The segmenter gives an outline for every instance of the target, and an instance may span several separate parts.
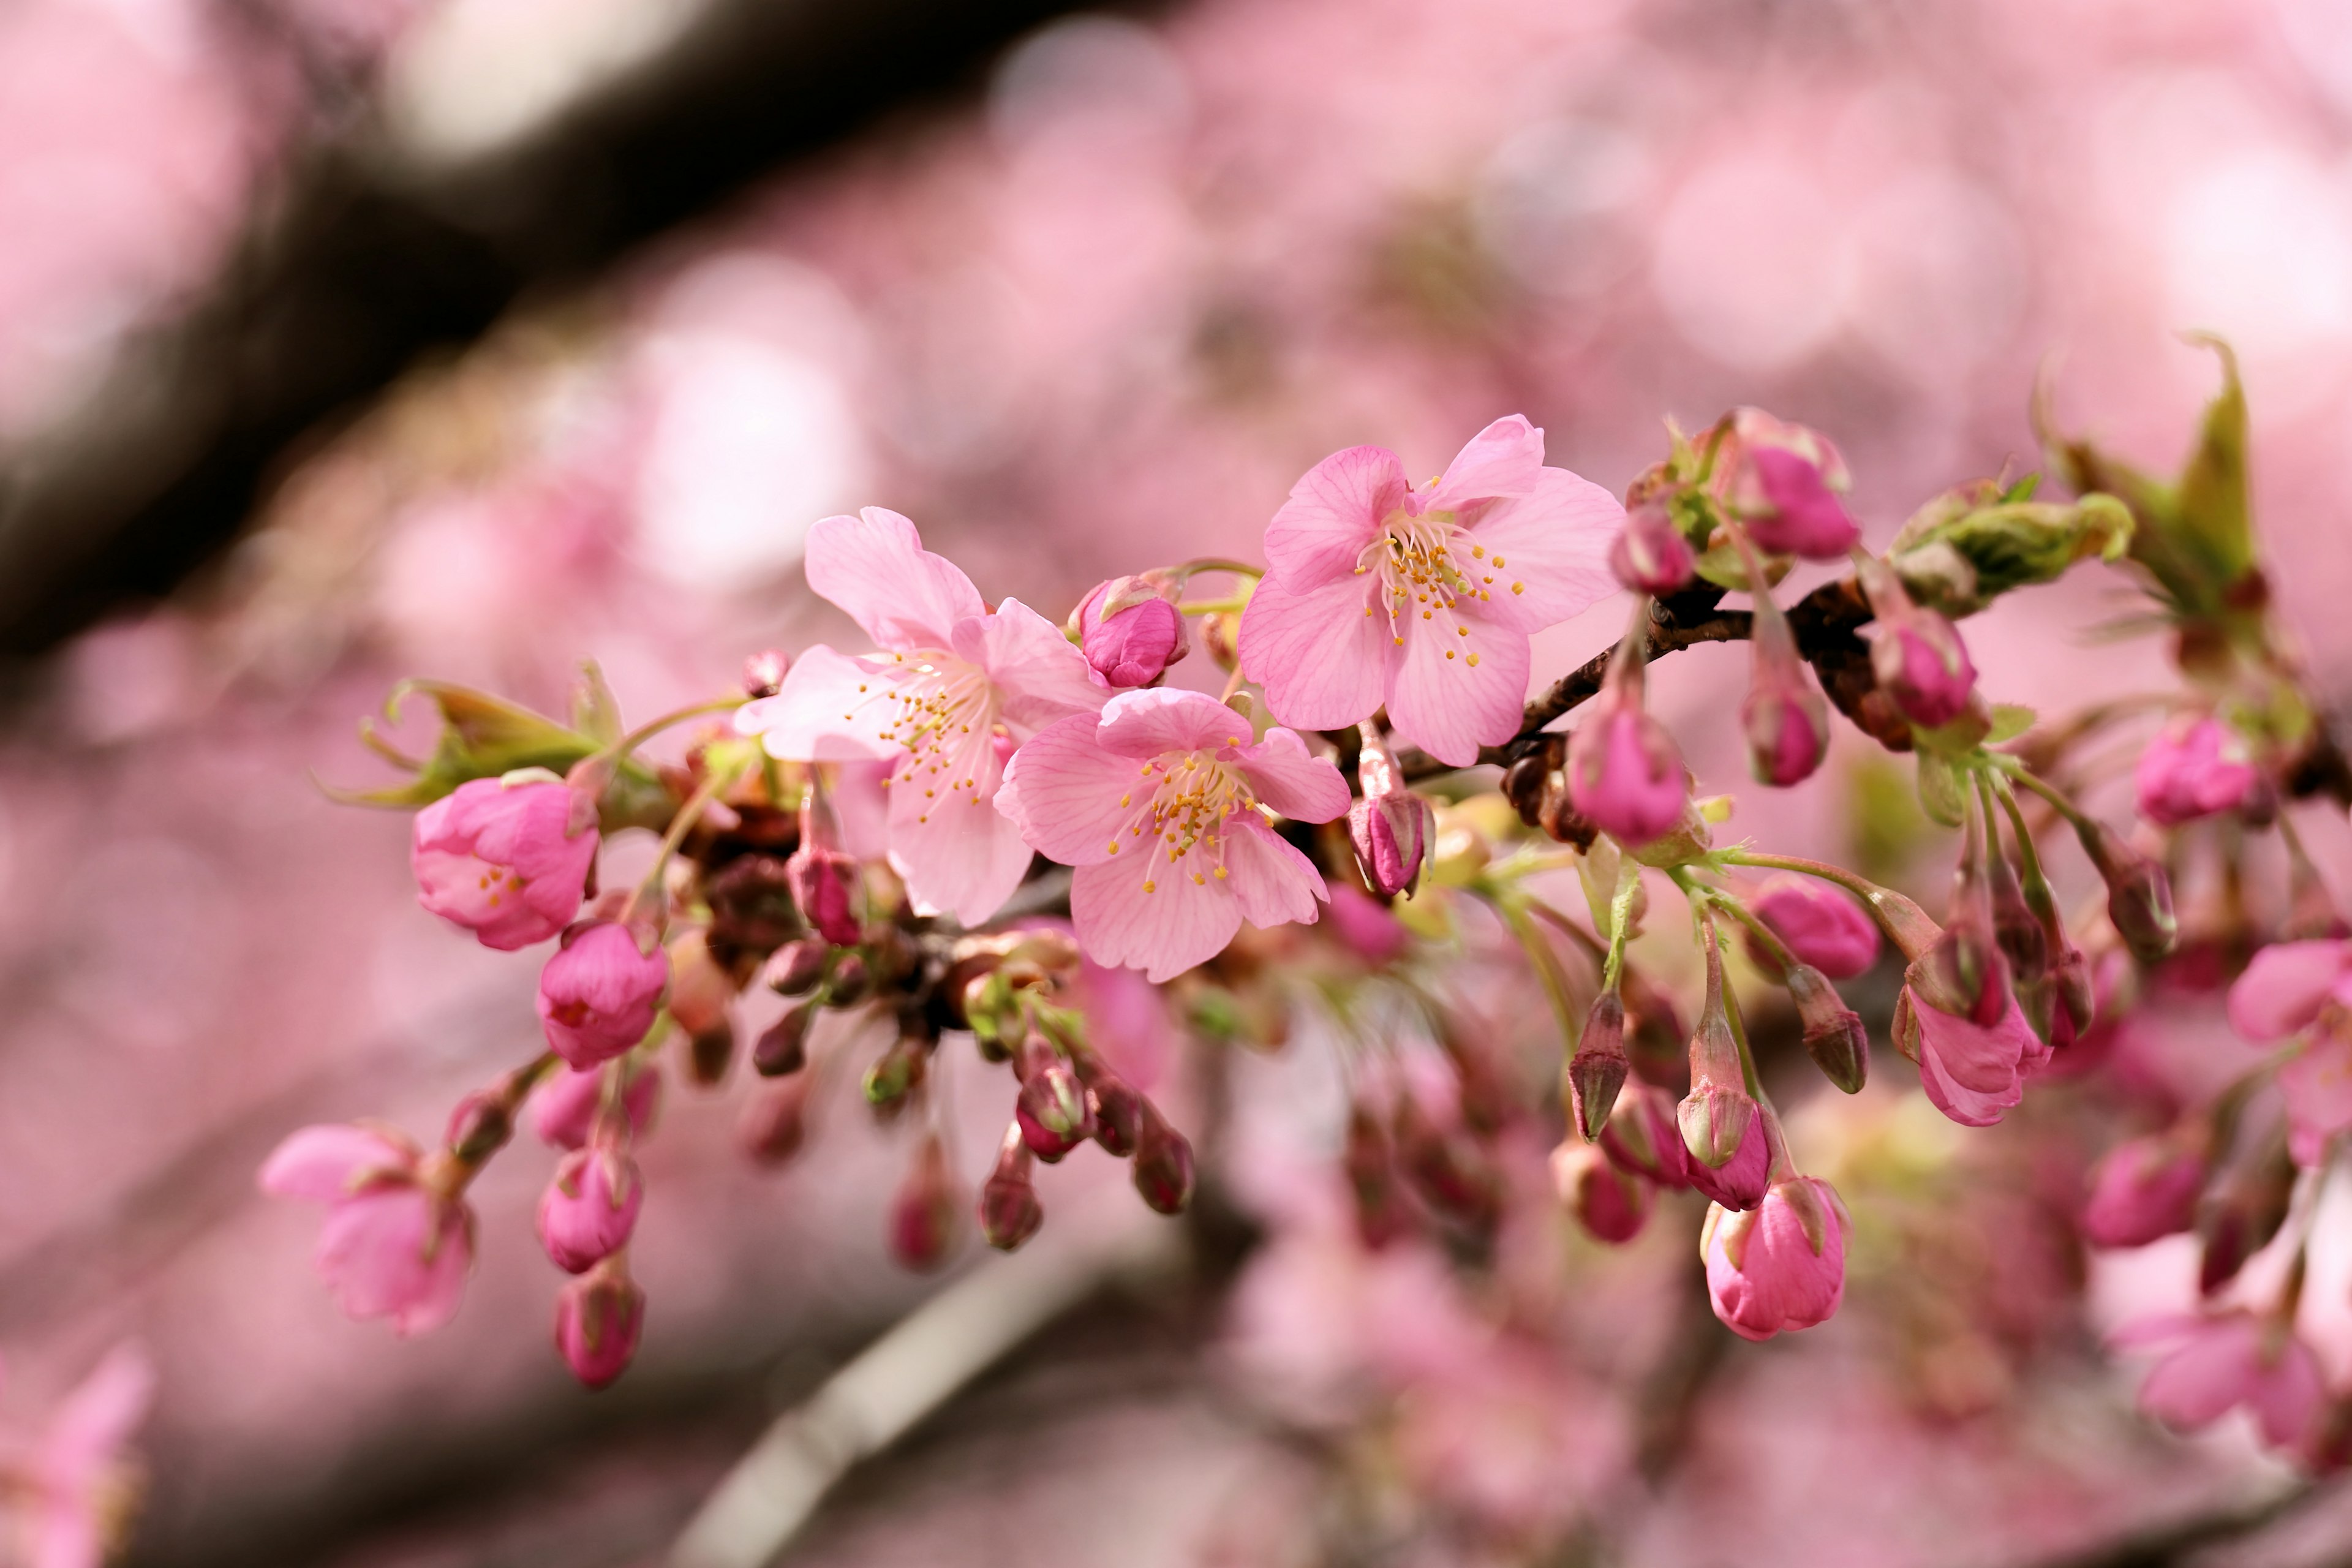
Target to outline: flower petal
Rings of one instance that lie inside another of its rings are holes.
[[[818,521],[810,530],[805,547],[805,574],[812,589],[847,613],[881,647],[899,653],[920,648],[947,649],[958,621],[985,613],[985,604],[969,578],[952,562],[924,550],[912,521],[886,508],[867,507],[857,517],[835,516]]]
[[[1566,469],[1546,468],[1533,489],[1520,499],[1495,507],[1470,527],[1471,542],[1501,564],[1477,614],[1483,618],[1527,634],[1540,630],[1577,615],[1622,590],[1607,557],[1626,519],[1623,510],[1609,491]]]
[[[919,913],[950,912],[966,927],[976,926],[994,913],[1021,884],[1032,854],[1017,826],[992,808],[1003,768],[991,735],[971,735],[937,765],[911,762],[895,776],[890,788],[890,863],[905,881]]]
[[[322,1227],[316,1266],[344,1310],[353,1318],[390,1317],[397,1332],[410,1334],[437,1327],[454,1314],[471,1260],[471,1237],[463,1212],[440,1206],[418,1187],[404,1185],[364,1194],[337,1205]]]
[[[891,699],[903,674],[887,662],[849,658],[821,644],[805,650],[793,664],[775,695],[748,703],[735,712],[734,724],[739,733],[760,736],[770,755],[801,761],[846,762],[881,760],[899,755],[899,746],[881,737],[897,712]]]
[[[1133,860],[1079,867],[1073,875],[1072,919],[1083,952],[1097,963],[1141,969],[1154,984],[1168,980],[1219,953],[1240,927],[1241,907],[1225,881],[1194,882],[1190,875],[1168,875],[1163,867],[1139,857]]]
[[[1116,754],[1141,761],[1176,751],[1218,751],[1230,746],[1248,744],[1251,725],[1230,708],[1202,692],[1182,689],[1155,689],[1126,691],[1112,697],[1104,708],[1097,742]]]
[[[1923,1045],[1918,1064],[1922,1086],[1931,1102],[1949,1119],[1962,1125],[1980,1127],[1997,1124],[2007,1110],[2021,1100],[2021,1084],[2014,1083],[2004,1091],[1982,1092],[1966,1088],[1950,1078],[1937,1053]],[[1933,1010],[1923,1006],[1916,1009],[1922,1014]]]
[[[257,1180],[262,1190],[272,1194],[323,1202],[340,1202],[350,1195],[358,1178],[370,1171],[404,1171],[414,1165],[416,1153],[377,1130],[349,1124],[319,1124],[299,1129],[282,1142],[262,1167]]]
[[[50,1421],[42,1444],[42,1468],[50,1483],[75,1489],[87,1484],[125,1443],[144,1415],[152,1396],[156,1375],[150,1358],[135,1345],[118,1345],[68,1396]]]
[[[2138,1402],[2143,1412],[2176,1429],[2191,1430],[2210,1424],[2252,1394],[2258,1373],[2260,1327],[2250,1316],[2235,1314],[2204,1321],[2186,1342],[2158,1363],[2142,1384]]]
[[[1227,819],[1224,833],[1224,866],[1227,883],[1244,918],[1261,929],[1286,923],[1316,924],[1318,915],[1318,902],[1328,897],[1322,878],[1311,861],[1254,814],[1237,814]]]
[[[1443,763],[1458,767],[1475,763],[1480,745],[1505,742],[1517,732],[1523,710],[1530,666],[1529,641],[1525,634],[1433,605],[1430,619],[1404,620],[1402,658],[1391,660],[1385,698],[1390,720],[1401,735]]]
[[[1329,579],[1351,575],[1359,556],[1384,518],[1404,504],[1411,489],[1399,458],[1387,448],[1361,445],[1337,452],[1322,460],[1298,480],[1267,528],[1263,546],[1273,574],[1297,591],[1306,592]]]
[[[1117,843],[1138,807],[1130,803],[1139,784],[1149,795],[1150,786],[1130,757],[1106,749],[1097,738],[1097,720],[1089,715],[1075,715],[1045,728],[1014,752],[995,798],[996,809],[1015,825],[1028,847],[1064,865],[1086,866],[1114,858],[1111,844]]]
[[[1235,762],[1258,799],[1281,816],[1298,822],[1323,823],[1343,816],[1350,803],[1350,791],[1334,763],[1309,753],[1303,740],[1293,731],[1277,727],[1269,730],[1261,742],[1242,751]]]
[[[1391,657],[1391,636],[1386,618],[1369,613],[1366,582],[1350,574],[1296,594],[1270,578],[1260,583],[1244,614],[1238,637],[1244,672],[1264,688],[1269,710],[1281,723],[1305,729],[1341,729],[1370,716],[1382,701],[1384,671]]]
[[[1421,504],[1421,511],[1461,511],[1479,501],[1525,496],[1536,487],[1545,454],[1543,433],[1520,414],[1496,420],[1466,443]]]
[[[2277,1081],[2286,1099],[2290,1134],[2290,1153],[2299,1165],[2319,1165],[2327,1141],[2352,1126],[2352,1042],[2327,1031],[2281,1069]]]
[[[1057,627],[1018,600],[1006,598],[992,615],[971,616],[957,624],[952,636],[953,652],[983,669],[1000,692],[1000,716],[1019,740],[1070,714],[1097,712],[1113,691],[1089,667],[1083,653]]]
[[[2227,1007],[2231,1024],[2240,1036],[2252,1043],[2263,1044],[2293,1035],[2311,1023],[2347,967],[2347,944],[2337,940],[2276,942],[2259,951],[2230,990]]]

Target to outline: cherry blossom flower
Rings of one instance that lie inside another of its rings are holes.
[[[455,1314],[473,1258],[473,1217],[464,1202],[445,1189],[452,1185],[441,1160],[427,1161],[408,1141],[391,1131],[360,1125],[329,1124],[302,1128],[282,1142],[262,1169],[259,1185],[269,1194],[324,1203],[330,1206],[316,1258],[317,1268],[340,1305],[353,1318],[388,1317],[395,1332],[404,1336],[436,1329]]]
[[[1264,688],[1270,710],[1285,724],[1318,731],[1353,725],[1384,705],[1398,733],[1449,766],[1471,764],[1480,745],[1497,743],[1516,733],[1528,683],[1529,635],[1568,618],[1618,590],[1607,557],[1623,524],[1623,510],[1607,492],[1568,470],[1544,467],[1542,432],[1515,415],[1493,423],[1467,444],[1442,477],[1414,489],[1394,452],[1366,445],[1335,453],[1306,474],[1268,527],[1264,544],[1271,570],[1253,595],[1239,628],[1243,669]]]
[[[593,805],[546,770],[530,769],[499,778],[472,780],[419,812],[413,824],[412,867],[425,908],[475,933],[485,946],[509,952],[556,936],[577,912],[599,842]]]
[[[2158,826],[2174,826],[2207,816],[2237,808],[2256,792],[2262,779],[2244,742],[2231,728],[2210,716],[2174,721],[2152,740],[2137,762],[2135,778],[2139,815]]]
[[[2249,1041],[2261,1045],[2298,1034],[2309,1035],[2302,1051],[2281,1068],[2278,1080],[2286,1100],[2290,1153],[2298,1164],[2313,1168],[2321,1163],[2329,1139],[2352,1127],[2352,943],[2324,940],[2275,943],[2259,952],[2228,994],[2228,1012],[2234,1029]]]
[[[30,1465],[32,1568],[100,1568],[120,1539],[129,1509],[131,1474],[121,1452],[150,1406],[154,1383],[153,1368],[142,1352],[128,1345],[116,1348],[68,1394],[49,1421]]]
[[[1310,756],[1297,734],[1278,727],[1251,744],[1249,722],[1204,694],[1160,689],[1121,693],[1096,715],[1073,716],[1042,731],[1015,755],[997,800],[999,808],[1033,848],[1075,869],[1072,917],[1081,947],[1096,963],[1143,969],[1154,983],[1171,978],[1221,952],[1244,919],[1260,927],[1316,921],[1326,886],[1310,860],[1272,831],[1265,811],[1310,824],[1332,820],[1348,810],[1349,793],[1333,763]]]
[[[2113,1338],[2118,1349],[2171,1346],[2143,1383],[2138,1401],[2144,1413],[2179,1431],[2204,1427],[2242,1405],[2252,1412],[2265,1439],[2275,1447],[2293,1447],[2311,1436],[2326,1397],[2322,1374],[2314,1352],[2284,1323],[2240,1310],[2201,1317],[2170,1315],[2133,1324]]]
[[[806,574],[811,586],[856,619],[883,651],[854,658],[818,644],[799,656],[774,696],[745,704],[734,721],[775,756],[827,763],[897,759],[889,780],[888,858],[922,914],[948,913],[972,926],[996,911],[1020,883],[1030,850],[1013,823],[989,811],[1012,748],[1057,720],[1098,712],[1109,691],[1060,630],[1015,599],[1003,600],[992,614],[965,574],[943,558],[923,550],[913,522],[894,511],[867,507],[859,517],[830,517],[813,526],[807,542]]]
[[[549,1047],[576,1069],[593,1068],[633,1047],[652,1026],[668,981],[667,954],[660,946],[643,952],[635,931],[617,921],[582,922],[566,931],[562,948],[542,971],[536,1005]]]
[[[1718,1320],[1746,1339],[1761,1342],[1781,1331],[1813,1327],[1834,1314],[1843,1300],[1844,1253],[1852,1224],[1834,1189],[1814,1177],[1798,1176],[1775,1184],[1756,1208],[1744,1213],[1728,1212],[1719,1205],[1710,1209],[1702,1239],[1709,1294]]]

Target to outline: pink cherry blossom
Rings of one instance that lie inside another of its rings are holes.
[[[558,934],[577,911],[599,842],[593,813],[568,785],[541,769],[498,779],[474,779],[419,812],[414,821],[412,863],[421,903],[429,910],[473,931],[484,945],[504,952],[522,948]]]
[[[2242,1037],[2253,1044],[2266,1044],[2294,1035],[2313,1024],[2329,1000],[2352,1005],[2352,944],[2332,939],[2273,943],[2259,951],[2230,989],[2227,1010],[2232,1026]]]
[[[922,914],[946,912],[972,926],[994,913],[1021,882],[1031,851],[1012,822],[989,810],[1012,748],[1059,719],[1097,713],[1110,692],[1059,629],[1016,600],[1006,599],[992,614],[961,570],[923,549],[913,523],[898,513],[869,507],[858,517],[826,518],[810,530],[805,567],[810,586],[856,619],[882,652],[853,658],[819,644],[801,655],[774,696],[748,703],[735,717],[740,732],[760,735],[771,754],[806,761],[856,762],[896,759],[888,783],[888,858]]]
[[[1008,773],[997,805],[1033,848],[1075,869],[1072,918],[1083,951],[1097,963],[1143,969],[1154,983],[1171,978],[1222,952],[1244,919],[1260,927],[1316,921],[1326,886],[1310,860],[1272,831],[1262,807],[1300,822],[1327,822],[1347,811],[1349,792],[1332,763],[1310,756],[1297,734],[1277,727],[1252,744],[1250,722],[1204,694],[1160,689],[1123,692],[1095,715],[1077,715],[1053,725],[1020,749]]]
[[[1708,1290],[1717,1318],[1743,1338],[1760,1342],[1781,1331],[1813,1327],[1834,1315],[1843,1299],[1844,1255],[1852,1223],[1833,1189],[1817,1178],[1799,1176],[1776,1184],[1752,1212],[1733,1214],[1717,1205],[1709,1211],[1703,1240]]]
[[[2212,717],[2193,717],[2169,723],[2149,744],[2137,762],[2135,776],[2138,810],[2145,819],[2169,827],[2240,806],[2255,792],[2262,779],[2244,742],[2228,726]]]
[[[1442,477],[1414,489],[1394,452],[1368,445],[1332,454],[1298,481],[1265,535],[1270,570],[1253,595],[1239,627],[1242,665],[1283,724],[1320,731],[1355,724],[1384,705],[1399,734],[1449,766],[1473,763],[1480,748],[1515,734],[1528,686],[1530,634],[1567,619],[1617,590],[1607,558],[1624,512],[1607,492],[1567,470],[1544,467],[1542,432],[1515,415],[1493,423],[1467,444]]]
[[[353,1318],[386,1317],[401,1336],[436,1329],[455,1314],[472,1260],[474,1218],[464,1202],[446,1194],[414,1145],[388,1131],[356,1125],[329,1124],[300,1129],[281,1143],[260,1172],[259,1184],[268,1193],[328,1204],[329,1209],[315,1262],[338,1303]]]
[[[2207,1163],[2201,1152],[2173,1138],[2150,1137],[2132,1140],[2115,1148],[2101,1162],[2093,1176],[2091,1195],[2081,1218],[2083,1235],[2092,1245],[2104,1247],[2138,1247],[2189,1228],[2207,1173]]]
[[[1750,910],[1781,939],[1796,958],[1833,979],[1852,979],[1868,971],[1877,960],[1881,939],[1875,921],[1853,900],[1811,877],[1782,872],[1767,879],[1749,901]]]
[[[603,1100],[604,1080],[609,1067],[586,1069],[563,1068],[551,1074],[534,1093],[530,1103],[532,1131],[545,1144],[567,1150],[582,1148],[588,1142]],[[624,1106],[632,1137],[644,1134],[660,1102],[661,1073],[647,1065],[631,1072],[624,1091]]]
[[[2296,1163],[2310,1169],[2323,1165],[2328,1143],[2336,1135],[2352,1128],[2352,1038],[2342,1027],[2320,1030],[2303,1052],[2282,1068],[2277,1079],[2286,1100],[2289,1153]]]
[[[590,1068],[627,1050],[645,1037],[657,1015],[668,978],[667,953],[658,945],[643,952],[635,931],[616,921],[589,921],[566,931],[562,946],[543,969],[536,1004],[548,1046],[574,1068]]]
[[[1992,1026],[1979,1025],[1972,1018],[1942,1011],[1919,999],[1916,991],[1907,986],[1899,1002],[1913,1022],[1916,1058],[1923,1087],[1931,1101],[1953,1121],[1968,1126],[1990,1126],[2021,1100],[2025,1071],[2048,1054],[2012,996],[2005,998],[2005,1009]],[[1903,1034],[1903,1018],[1897,1016],[1898,1039]]]
[[[634,1161],[618,1150],[590,1147],[572,1152],[561,1162],[541,1201],[537,1222],[541,1241],[551,1260],[567,1272],[579,1274],[627,1243],[642,1204],[645,1187]]]
[[[143,1352],[129,1345],[117,1347],[69,1394],[50,1420],[33,1459],[30,1479],[33,1546],[29,1568],[101,1568],[118,1540],[131,1480],[121,1452],[147,1411],[154,1386],[153,1368]]]
[[[2314,1352],[2284,1324],[2241,1310],[2200,1317],[2171,1316],[2136,1323],[2116,1336],[2114,1343],[2126,1349],[2171,1345],[2140,1387],[2139,1405],[2144,1413],[2179,1431],[2207,1426],[2241,1405],[2252,1412],[2265,1439],[2274,1447],[2292,1447],[2311,1436],[2326,1397],[2322,1374]]]

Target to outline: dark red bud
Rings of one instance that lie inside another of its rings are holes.
[[[2178,941],[2178,927],[2168,879],[2162,867],[2131,847],[2110,830],[2095,823],[2077,823],[2077,836],[2107,887],[2109,918],[2135,958],[2145,964],[2156,963],[2170,953]]]
[[[770,956],[760,978],[770,989],[786,995],[801,995],[812,990],[824,976],[832,956],[832,945],[821,937],[805,937],[788,942]]]
[[[1165,1215],[1181,1214],[1188,1205],[1194,1185],[1194,1160],[1189,1142],[1145,1100],[1133,1163],[1133,1183],[1148,1206]]]
[[[824,993],[826,1005],[835,1008],[846,1008],[863,1002],[872,991],[871,970],[861,954],[852,952],[841,954],[826,981]]]
[[[1578,1047],[1568,1064],[1566,1075],[1571,1115],[1579,1131],[1587,1142],[1599,1139],[1628,1076],[1629,1059],[1624,1042],[1626,1014],[1622,999],[1616,991],[1603,991],[1597,996],[1589,1015]]]
[[[757,1038],[751,1052],[752,1067],[761,1077],[777,1078],[798,1072],[805,1065],[805,1042],[816,1009],[814,1002],[803,1000],[789,1005],[783,1015]]]
[[[1837,991],[1819,970],[1800,963],[1788,971],[1783,982],[1800,1014],[1804,1046],[1817,1066],[1834,1085],[1848,1094],[1858,1093],[1866,1082],[1868,1068],[1868,1034],[1859,1016],[1844,1005]]]
[[[943,1262],[952,1244],[961,1205],[940,1140],[935,1134],[922,1140],[893,1203],[889,1221],[889,1246],[894,1256],[904,1267],[919,1271],[932,1269]]]
[[[978,1210],[983,1235],[992,1247],[1010,1253],[1036,1233],[1045,1216],[1032,1181],[1032,1153],[1018,1124],[1009,1127],[995,1166],[982,1188]]]
[[[814,1076],[797,1075],[774,1084],[761,1086],[747,1103],[737,1128],[738,1146],[755,1162],[772,1166],[788,1163],[803,1146],[807,1133],[807,1109]]]

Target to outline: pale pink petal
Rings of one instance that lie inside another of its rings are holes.
[[[2147,1349],[2185,1339],[2200,1330],[2206,1320],[2195,1314],[2187,1312],[2162,1312],[2134,1320],[2109,1335],[2106,1342],[2111,1348],[2121,1350]]]
[[[416,1153],[377,1130],[349,1124],[322,1124],[301,1128],[281,1142],[262,1167],[257,1180],[262,1190],[272,1194],[323,1202],[338,1202],[349,1196],[358,1180],[369,1173],[406,1171],[414,1166]]]
[[[887,853],[887,791],[883,785],[896,769],[896,755],[889,758],[836,763],[831,781],[831,798],[841,829],[840,846],[844,852],[858,859],[880,859]]]
[[[775,695],[751,702],[736,711],[733,723],[740,733],[760,736],[770,755],[801,761],[844,762],[880,760],[900,754],[898,743],[882,738],[898,713],[892,697],[906,671],[886,660],[853,659],[818,644],[798,656]]]
[[[2277,1361],[2261,1371],[2247,1400],[2267,1440],[2274,1447],[2292,1447],[2312,1432],[2326,1397],[2321,1373],[2312,1351],[2298,1338],[2289,1338],[2281,1348]]]
[[[1993,1125],[2000,1121],[2005,1111],[2019,1103],[2022,1097],[2021,1082],[2013,1074],[2008,1086],[1987,1091],[1974,1090],[1957,1082],[1948,1075],[1937,1052],[1923,1044],[1918,1065],[1922,1086],[1931,1102],[1949,1119],[1962,1125],[1979,1127]],[[1932,1010],[1922,1006],[1916,1009],[1922,1014]]]
[[[1403,505],[1412,489],[1397,455],[1381,447],[1362,446],[1331,454],[1300,478],[1267,528],[1263,546],[1273,574],[1296,591],[1306,592],[1329,579],[1351,575],[1360,555],[1385,517]]]
[[[1260,583],[1244,614],[1238,636],[1244,673],[1263,686],[1270,710],[1281,723],[1305,729],[1324,730],[1348,727],[1370,716],[1381,704],[1385,669],[1391,657],[1391,635],[1386,618],[1369,612],[1367,582],[1349,574],[1296,595],[1270,578]]]
[[[1948,1080],[1979,1093],[2003,1093],[2017,1081],[2020,1064],[2035,1041],[2029,1024],[2012,999],[2000,1021],[1990,1027],[1979,1026],[1970,1019],[1944,1012],[1919,1001],[1914,1009],[1922,1033],[1922,1057],[1936,1056]]]
[[[1158,857],[1079,867],[1074,873],[1071,897],[1074,925],[1083,952],[1098,964],[1141,969],[1154,984],[1168,980],[1219,953],[1239,929],[1241,907],[1225,883],[1213,879],[1196,883],[1190,875],[1171,871]]]
[[[2347,944],[2337,941],[2307,941],[2274,943],[2259,951],[2229,992],[2228,1011],[2233,1028],[2247,1041],[2261,1044],[2289,1037],[2312,1022],[2347,967]]]
[[[810,587],[847,613],[881,647],[897,652],[948,648],[957,623],[985,612],[985,605],[969,578],[948,560],[923,550],[915,525],[902,514],[869,506],[857,517],[834,516],[812,525],[805,546],[805,570]]]
[[[906,882],[919,914],[948,912],[967,927],[979,925],[998,910],[1020,884],[1032,856],[1018,826],[992,808],[1002,767],[992,736],[976,733],[934,764],[913,760],[894,777],[890,788],[890,863]]]
[[[2206,1426],[2251,1396],[2257,1383],[2260,1327],[2252,1319],[2242,1315],[2208,1321],[2179,1347],[2155,1366],[2142,1384],[2138,1402],[2144,1413],[2179,1430],[2191,1430]]]
[[[1030,847],[1062,864],[1082,866],[1110,859],[1129,821],[1150,797],[1153,786],[1132,758],[1106,750],[1096,739],[1097,719],[1079,714],[1053,724],[1029,740],[1015,752],[995,797],[996,809],[1013,823]]]
[[[32,1556],[26,1568],[103,1568],[108,1546],[92,1499],[79,1496],[59,1495],[44,1499],[40,1507],[40,1521]]]
[[[1235,760],[1258,800],[1282,816],[1297,822],[1323,823],[1345,814],[1350,803],[1349,788],[1333,763],[1309,753],[1303,740],[1293,731],[1275,727],[1255,745],[1244,748]]]
[[[1212,752],[1250,744],[1251,725],[1231,709],[1203,693],[1182,689],[1157,689],[1125,691],[1112,698],[1104,709],[1097,742],[1108,751],[1140,762],[1171,752],[1200,750]]]
[[[1496,420],[1469,441],[1454,458],[1431,492],[1421,501],[1421,512],[1460,511],[1481,500],[1525,496],[1536,487],[1545,455],[1543,433],[1519,414]]]
[[[2331,1032],[2321,1036],[2280,1071],[2278,1082],[2286,1100],[2290,1130],[2290,1152],[2297,1163],[2308,1167],[2319,1164],[2328,1141],[2352,1126],[2352,1043]]]
[[[1385,699],[1390,721],[1400,735],[1449,767],[1474,764],[1481,744],[1499,744],[1516,733],[1521,721],[1531,664],[1527,635],[1435,606],[1431,618],[1406,620],[1402,658],[1391,661]],[[1457,626],[1468,629],[1467,637],[1457,635]]]
[[[354,1318],[387,1317],[401,1335],[426,1331],[446,1322],[456,1311],[471,1261],[471,1230],[463,1211],[441,1206],[416,1187],[400,1186],[362,1194],[336,1205],[323,1226],[316,1262],[321,1275],[344,1310]]]
[[[1018,740],[1070,714],[1097,712],[1113,691],[1090,668],[1082,651],[1055,626],[1019,601],[1008,598],[991,615],[971,617],[957,624],[953,635],[953,652],[983,669],[1000,690],[1000,715]]]
[[[1313,924],[1318,920],[1318,901],[1328,897],[1323,879],[1311,861],[1254,814],[1239,813],[1228,818],[1224,832],[1224,864],[1227,883],[1244,918],[1262,929],[1289,922]]]
[[[1471,526],[1470,541],[1487,555],[1463,563],[1478,577],[1494,576],[1477,612],[1484,618],[1525,633],[1538,631],[1574,616],[1622,591],[1607,557],[1624,522],[1624,510],[1610,492],[1566,469],[1544,468],[1538,484],[1525,497],[1493,508]]]
[[[134,1345],[117,1346],[67,1397],[51,1420],[42,1443],[42,1467],[52,1485],[83,1485],[121,1448],[147,1412],[153,1392],[156,1373],[148,1356]]]

